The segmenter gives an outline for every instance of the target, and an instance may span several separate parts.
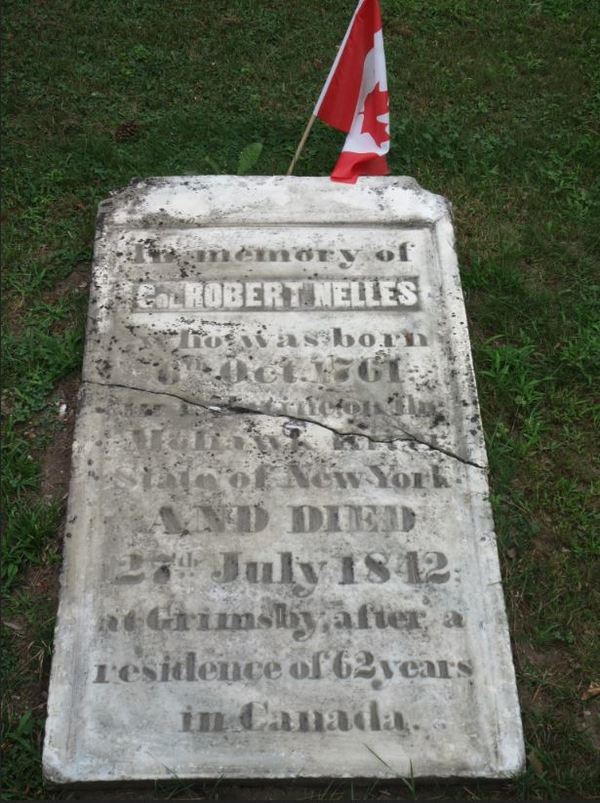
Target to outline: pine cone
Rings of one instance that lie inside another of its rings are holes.
[[[122,141],[134,138],[138,135],[140,128],[139,124],[134,119],[123,123],[117,127],[114,133],[114,136],[117,141]]]

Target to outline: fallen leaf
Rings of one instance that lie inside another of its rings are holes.
[[[582,693],[581,698],[583,701],[588,700],[594,698],[600,694],[600,683],[591,682],[586,690]]]
[[[7,627],[18,633],[22,633],[23,631],[23,627],[17,623],[7,620],[3,620],[3,624]]]

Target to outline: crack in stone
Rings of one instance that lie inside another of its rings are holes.
[[[343,437],[353,437],[364,438],[373,443],[413,442],[445,455],[462,463],[486,471],[485,467],[464,458],[447,449],[430,443],[421,439],[401,428],[402,436],[379,437],[362,432],[341,430],[311,418],[303,418],[282,413],[267,412],[249,407],[227,403],[220,403],[210,404],[189,398],[167,391],[158,391],[130,385],[115,383],[109,383],[84,379],[82,384],[87,384],[110,388],[119,388],[148,394],[173,398],[193,407],[198,407],[214,414],[242,414],[260,416],[271,418],[284,418],[289,421],[309,424],[317,426]]]

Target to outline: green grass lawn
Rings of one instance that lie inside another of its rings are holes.
[[[322,800],[449,795],[458,799],[593,797],[600,785],[595,771],[600,743],[597,696],[599,656],[598,398],[600,350],[599,257],[600,4],[582,0],[381,0],[391,99],[392,145],[389,159],[393,174],[414,176],[426,189],[449,196],[454,206],[462,274],[490,461],[493,501],[527,742],[528,766],[522,778],[490,786],[468,782],[449,789],[405,781],[356,789],[349,784],[263,787],[264,796]],[[62,797],[44,788],[40,768],[45,688],[51,651],[65,486],[57,478],[67,452],[73,400],[81,358],[96,203],[137,176],[239,172],[241,152],[251,143],[263,143],[254,173],[284,174],[352,12],[355,0],[12,0],[4,0],[3,340],[4,418],[2,582],[3,587],[3,799]],[[296,173],[327,175],[336,159],[344,136],[317,122]],[[228,796],[225,782],[212,786],[156,788],[155,796]],[[258,791],[237,788],[230,795],[257,797]],[[58,406],[67,399],[69,408],[61,418]]]

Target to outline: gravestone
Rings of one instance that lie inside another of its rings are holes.
[[[46,728],[45,769],[48,779],[59,783],[183,778],[400,777],[502,777],[516,774],[524,762],[522,733],[488,492],[485,451],[448,203],[405,178],[361,179],[356,186],[334,184],[327,178],[242,178],[221,176],[140,181],[101,204],[65,542],[65,560]]]

